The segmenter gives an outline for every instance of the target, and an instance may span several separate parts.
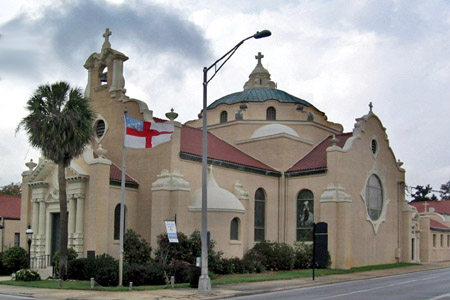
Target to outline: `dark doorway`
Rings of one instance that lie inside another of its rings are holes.
[[[52,213],[51,216],[51,257],[52,259],[55,253],[55,252],[60,251],[61,228],[60,223],[60,213]]]

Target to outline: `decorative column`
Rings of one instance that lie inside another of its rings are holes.
[[[75,229],[76,206],[76,201],[74,195],[70,195],[69,202],[69,210],[68,208],[69,213],[68,218],[68,246],[69,248],[73,248],[73,244]]]
[[[38,237],[37,235],[38,240],[36,242],[38,249],[36,249],[36,256],[40,256],[45,254],[45,238],[46,230],[45,232],[46,226],[46,204],[43,198],[39,200],[39,220]]]
[[[67,177],[68,187],[67,191],[70,196],[69,209],[69,237],[71,233],[72,238],[70,240],[71,246],[77,253],[79,258],[84,257],[84,234],[83,236],[84,228],[84,204],[86,187],[86,183],[90,177],[87,175],[75,175],[77,176]]]
[[[33,199],[31,200],[32,204],[32,222],[31,227],[33,231],[33,232],[38,233],[39,227],[39,204],[38,199]],[[37,234],[35,234],[32,238],[33,240],[31,246],[31,251],[33,257],[34,255],[35,257],[37,241],[36,243],[37,238]]]
[[[37,181],[28,184],[31,189],[31,197],[33,204],[33,210],[32,229],[34,233],[31,248],[31,257],[45,255],[46,229],[46,210],[47,206],[45,200],[48,195],[48,189],[49,183],[42,181]]]
[[[84,227],[84,195],[78,195],[76,203],[76,221],[74,239],[74,248],[80,257],[81,256],[83,255],[84,247],[83,237]]]

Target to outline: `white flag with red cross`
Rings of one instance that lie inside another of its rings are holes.
[[[160,144],[170,141],[172,134],[174,130],[174,124],[167,122],[162,123],[156,122],[148,122],[140,120],[135,119],[125,114],[125,120],[126,130],[124,146],[130,148],[152,148]]]

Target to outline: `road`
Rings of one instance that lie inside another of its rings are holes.
[[[5,294],[1,294],[0,292],[0,300],[37,300],[36,298],[21,296],[17,296]]]
[[[242,297],[230,298],[237,300],[248,300],[252,299],[265,300],[263,299],[272,300],[323,300],[327,299],[338,300],[369,300],[373,299],[394,300],[450,300],[450,286],[449,282],[450,274],[450,268],[435,270],[418,272],[379,278],[368,279],[325,285],[308,288],[302,288],[277,292]]]

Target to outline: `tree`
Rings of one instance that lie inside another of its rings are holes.
[[[21,184],[19,183],[13,183],[13,182],[10,184],[5,186],[0,190],[0,194],[7,195],[21,195]]]
[[[430,198],[428,195],[431,191],[432,193],[432,187],[428,184],[426,187],[418,185],[414,188],[416,191],[415,193],[411,195],[413,198],[412,202],[413,201],[434,201],[438,200],[436,196],[433,194]]]
[[[39,86],[27,103],[27,109],[29,113],[18,125],[16,132],[22,127],[27,131],[31,145],[40,149],[45,157],[55,162],[58,166],[58,175],[61,229],[60,249],[61,253],[59,264],[59,272],[61,279],[65,280],[67,277],[67,255],[68,233],[67,203],[65,169],[70,163],[72,159],[82,154],[85,147],[90,141],[93,135],[92,123],[93,123],[94,114],[90,107],[88,99],[83,96],[80,88],[71,88],[69,83],[61,81],[50,85],[48,84]]]
[[[440,192],[441,196],[441,200],[450,200],[450,179],[446,184],[442,184],[441,186],[441,190]]]

